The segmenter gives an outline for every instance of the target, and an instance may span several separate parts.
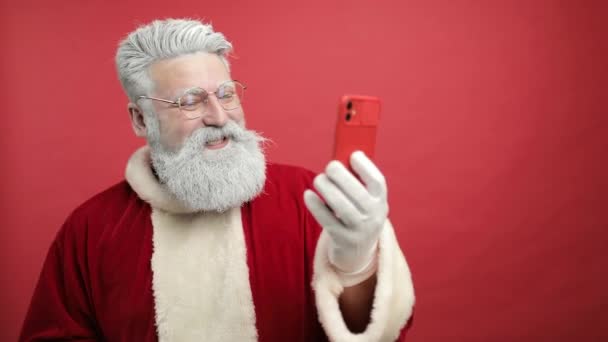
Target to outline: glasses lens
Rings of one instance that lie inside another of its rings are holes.
[[[192,118],[197,118],[203,115],[205,110],[205,106],[207,102],[208,95],[206,91],[202,89],[197,88],[188,91],[182,96],[180,97],[178,101],[180,109],[187,117]]]
[[[218,100],[222,106],[226,110],[232,110],[238,108],[241,104],[244,98],[244,87],[240,83],[231,81],[232,82],[227,82],[221,85],[216,92]]]

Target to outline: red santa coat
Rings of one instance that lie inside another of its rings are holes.
[[[95,196],[73,212],[59,232],[50,248],[23,327],[20,340],[74,339],[96,341],[315,341],[386,341],[404,338],[414,301],[413,288],[409,270],[388,221],[380,239],[377,283],[371,321],[364,334],[351,334],[346,327],[338,307],[338,298],[343,288],[327,259],[328,238],[303,204],[303,191],[310,187],[315,174],[297,167],[269,164],[264,189],[256,199],[226,213],[190,213],[171,198],[151,173],[147,147],[136,152],[128,163],[126,180]]]

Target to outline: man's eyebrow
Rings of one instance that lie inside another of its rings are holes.
[[[172,100],[176,100],[181,96],[187,91],[196,88],[205,90],[206,92],[210,92],[200,86],[194,85],[194,86],[178,88],[174,90],[169,94],[171,94],[169,98]],[[217,82],[214,92],[218,90],[220,86],[228,82],[229,82],[233,80],[229,78],[228,79]]]
[[[170,92],[170,99],[172,100],[176,100],[181,96],[187,91],[194,88],[197,88],[197,86],[192,86],[190,87],[178,88]]]

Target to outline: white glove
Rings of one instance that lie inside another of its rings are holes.
[[[352,153],[350,160],[352,168],[362,180],[365,186],[339,161],[331,161],[327,166],[325,172],[318,175],[313,182],[314,187],[325,200],[325,204],[313,190],[305,190],[304,197],[306,206],[325,231],[330,235],[329,260],[340,273],[347,278],[345,286],[351,286],[366,279],[375,272],[377,261],[377,245],[380,233],[387,219],[388,209],[386,180],[383,175],[373,163],[362,151]]]

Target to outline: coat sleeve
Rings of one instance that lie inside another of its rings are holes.
[[[53,242],[49,250],[29,307],[20,335],[19,341],[74,340],[85,341],[97,341],[96,334],[95,321],[91,309],[90,288],[87,284],[87,269],[85,253],[86,248],[84,239],[79,243],[69,218]]]
[[[403,341],[411,322],[414,303],[414,290],[409,268],[399,246],[391,222],[387,220],[379,241],[379,254],[376,285],[370,322],[364,332],[360,334],[351,333],[344,322],[339,306],[338,299],[343,290],[342,286],[328,259],[328,245],[330,237],[326,233],[322,232],[317,245],[314,260],[313,286],[319,319],[327,335],[331,341],[351,341],[355,342],[372,341]]]

